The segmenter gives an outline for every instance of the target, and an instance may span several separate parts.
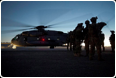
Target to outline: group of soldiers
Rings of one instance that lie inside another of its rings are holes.
[[[104,35],[101,30],[101,29],[107,24],[103,22],[97,23],[96,23],[98,18],[97,17],[93,17],[89,20],[86,20],[85,22],[86,26],[84,29],[83,23],[78,23],[77,27],[72,31],[71,30],[68,34],[67,42],[68,44],[67,47],[68,50],[70,45],[70,50],[73,50],[74,54],[74,56],[82,56],[81,53],[81,43],[84,41],[85,44],[86,56],[89,56],[89,59],[92,60],[93,58],[93,56],[95,52],[95,47],[96,47],[98,55],[98,60],[102,60],[101,51],[101,46],[103,47],[103,51],[105,51],[104,43],[104,39],[105,39]],[[114,49],[115,42],[112,42],[111,38],[109,39],[112,45],[114,43],[113,47],[112,48]],[[90,21],[91,21],[91,25],[90,22]],[[114,33],[113,31],[112,33]],[[114,51],[113,49],[112,51]]]

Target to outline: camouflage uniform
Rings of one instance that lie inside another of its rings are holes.
[[[101,47],[100,36],[98,34],[100,31],[96,28],[97,24],[96,23],[97,17],[92,17],[91,20],[92,24],[89,26],[88,31],[89,37],[90,41],[89,39],[90,43],[90,45],[91,49],[90,47],[89,59],[92,60],[93,58],[93,53],[96,45],[98,56],[98,60],[101,60],[102,59],[101,54]]]
[[[113,52],[115,52],[115,36],[114,31],[111,31],[112,34],[111,35],[109,39],[111,45],[112,51]]]
[[[75,41],[74,46],[74,56],[80,56],[81,54],[81,45],[83,38],[83,34],[82,29],[83,31],[83,25],[82,27],[83,23],[79,23],[75,29],[74,32]]]

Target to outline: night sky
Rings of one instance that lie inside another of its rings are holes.
[[[48,28],[48,30],[55,30],[62,31],[66,33],[72,30],[76,27],[78,23],[85,23],[86,20],[90,20],[92,16],[93,17],[97,16],[98,18],[97,22],[106,22],[107,24],[102,30],[105,35],[105,45],[110,45],[108,41],[110,34],[111,36],[110,30],[115,30],[115,3],[112,1],[3,1],[1,4],[1,42],[10,42],[11,39],[18,34],[19,34],[23,31],[16,31],[14,30],[22,29],[26,29],[28,30],[30,28],[41,25],[53,25],[52,28]],[[28,26],[33,26],[31,27],[26,27]],[[85,27],[85,24],[82,25]]]

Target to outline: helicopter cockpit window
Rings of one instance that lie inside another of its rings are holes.
[[[18,40],[19,38],[19,36],[17,36],[13,38],[15,39],[13,40]]]

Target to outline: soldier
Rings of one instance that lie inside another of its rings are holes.
[[[90,46],[91,47],[89,55],[89,59],[92,60],[93,58],[94,47],[96,46],[98,55],[98,60],[102,60],[101,53],[101,47],[100,36],[98,35],[100,32],[100,31],[97,27],[96,20],[97,22],[97,17],[93,17],[89,20],[91,20],[92,24],[89,26],[88,31],[89,36]]]
[[[85,41],[84,40],[85,44],[86,56],[88,56],[89,52],[89,43],[88,34],[89,36],[88,32],[88,28],[90,24],[89,20],[87,20],[85,21],[86,27],[83,32]]]
[[[75,39],[74,36],[74,32],[72,31],[70,35],[70,51],[74,50],[74,43]]]
[[[102,30],[100,33],[101,43],[102,48],[103,46],[103,51],[105,51],[104,42],[105,37],[103,33],[102,34]]]
[[[82,27],[83,23],[79,23],[73,32],[74,32],[75,43],[73,44],[74,46],[74,56],[81,56],[81,44],[83,40],[83,31],[82,33],[83,29],[83,25]]]
[[[109,31],[111,32],[111,36],[109,37],[110,45],[111,43],[112,52],[115,52],[115,36],[114,31]]]
[[[67,44],[67,51],[69,46],[70,47],[70,51],[74,50],[73,49],[72,45],[74,44],[74,40],[73,31],[70,31],[68,34],[67,42],[68,46]]]
[[[66,40],[67,44],[67,50],[69,50],[70,38],[70,32],[68,32],[68,35]]]

